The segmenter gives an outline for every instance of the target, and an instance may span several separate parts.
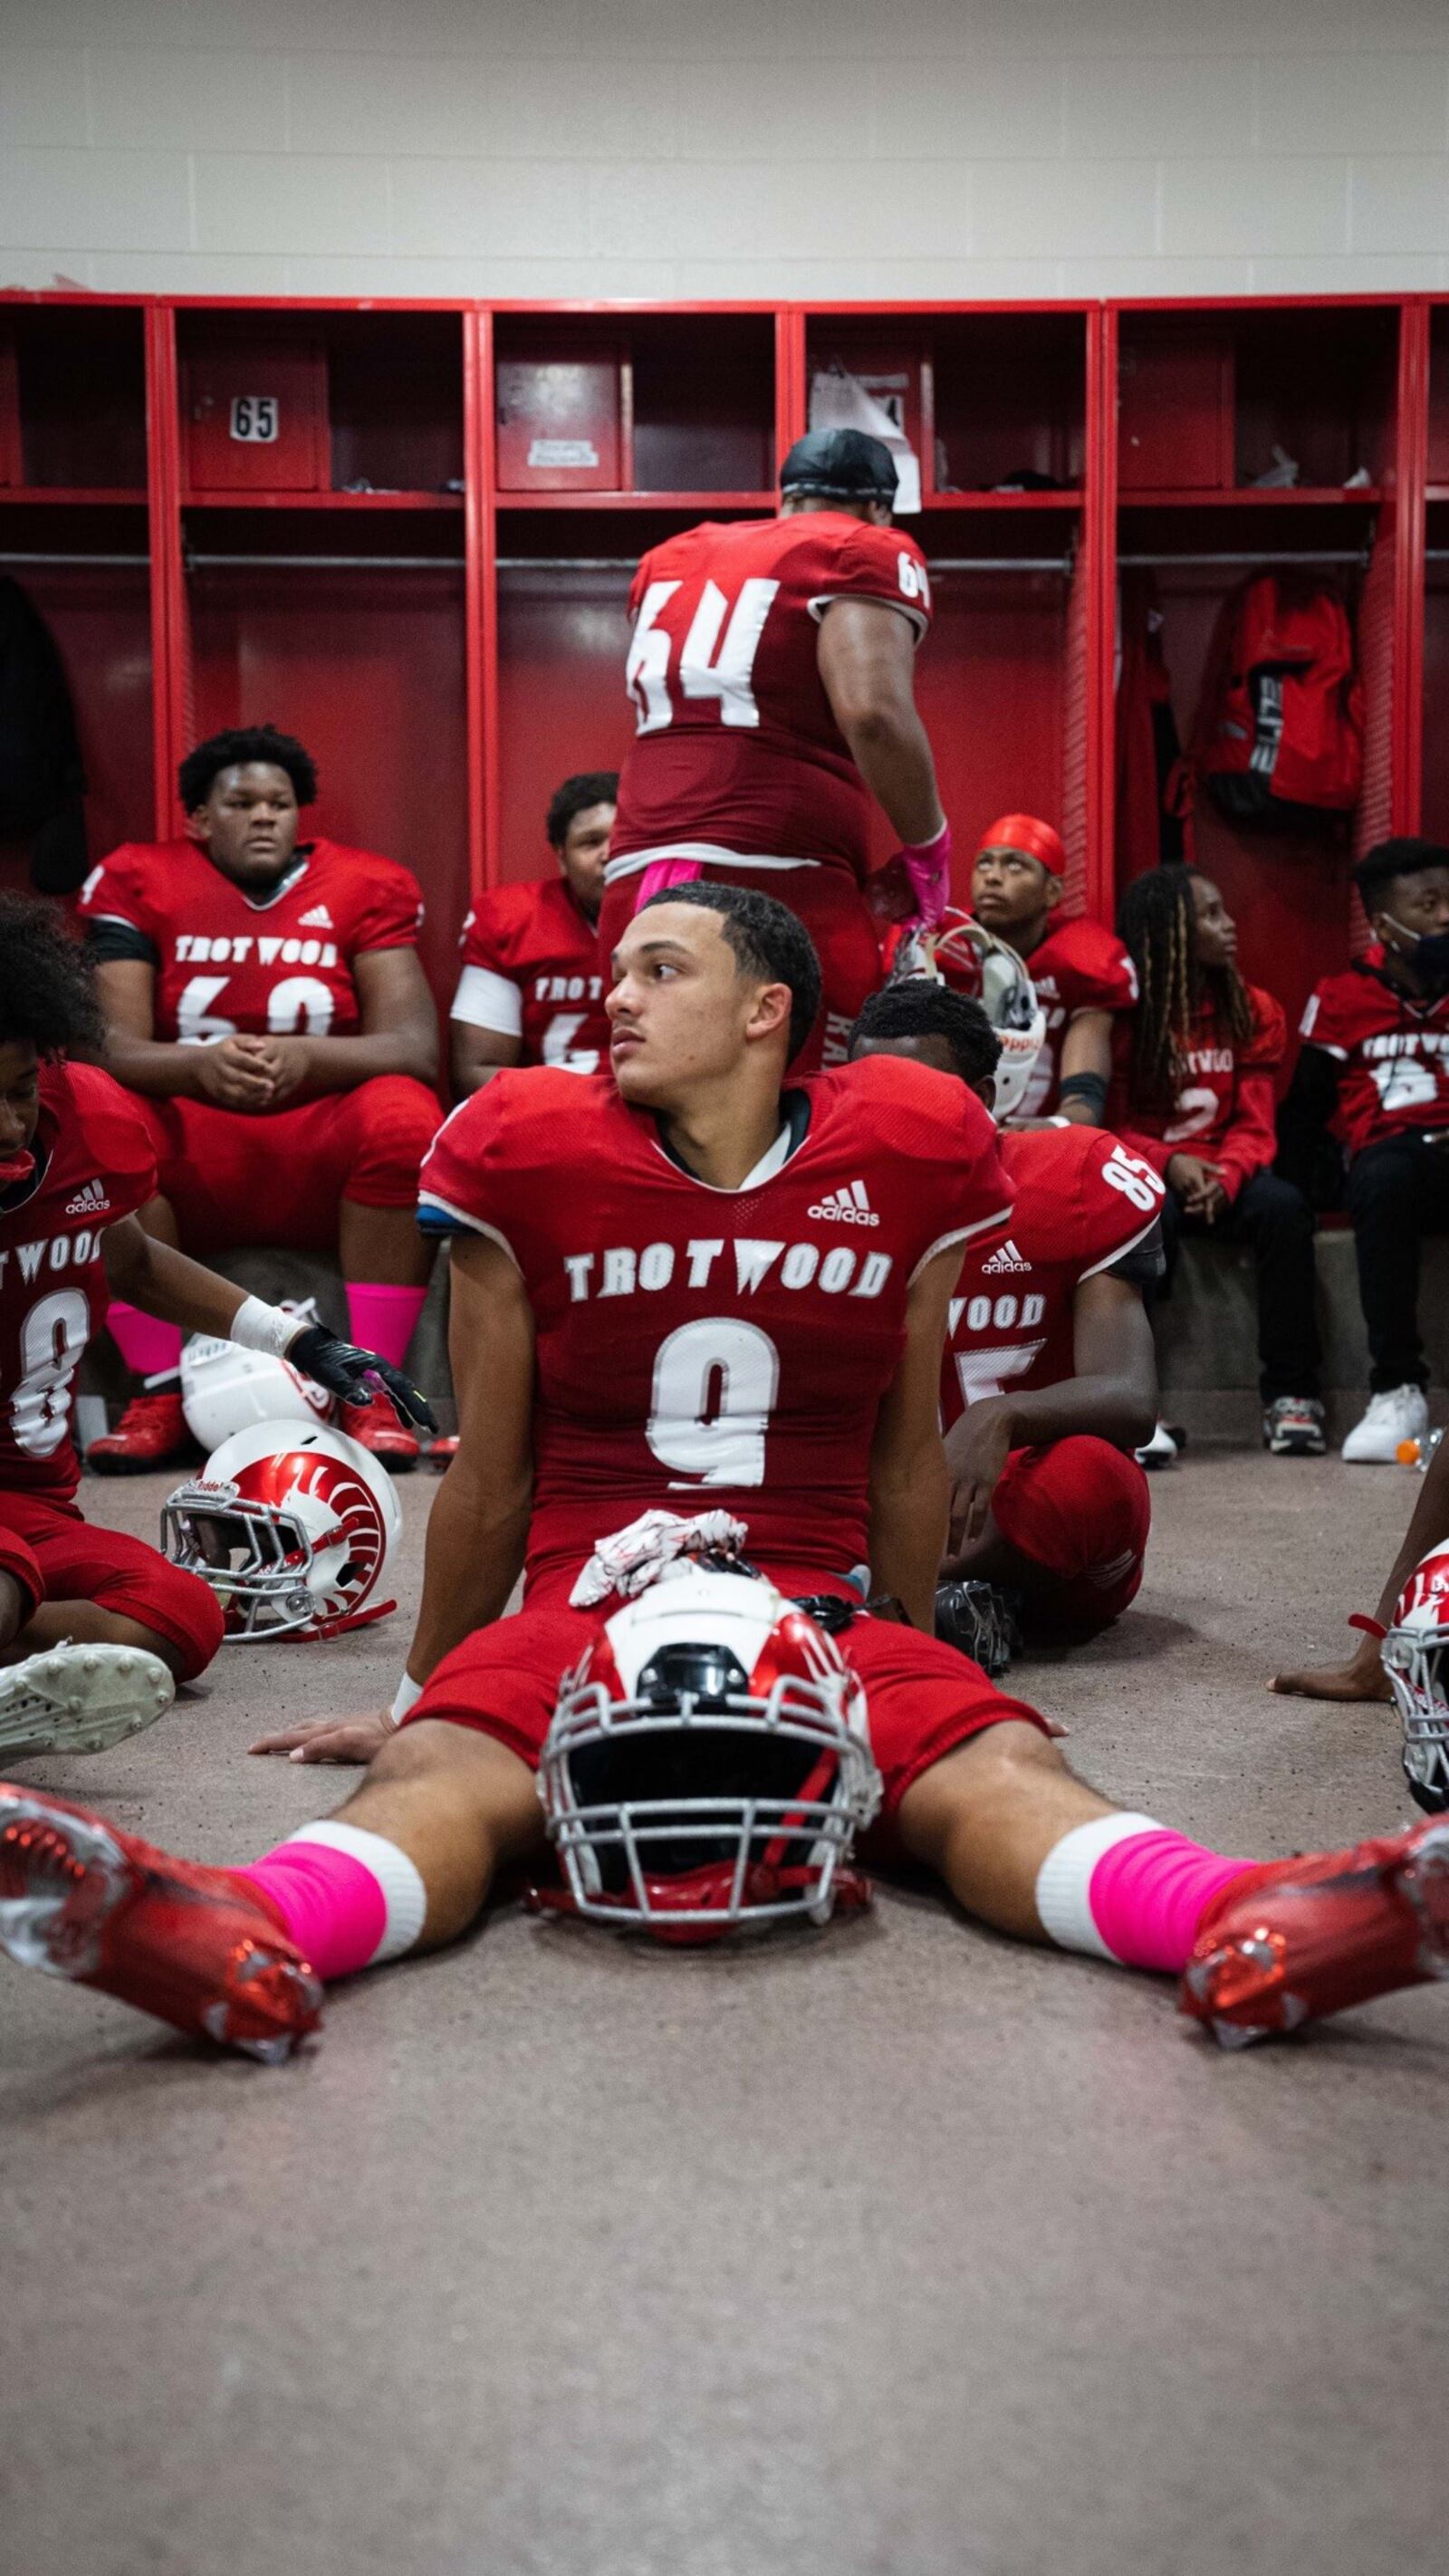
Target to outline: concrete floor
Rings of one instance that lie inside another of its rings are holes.
[[[337,1993],[322,2046],[281,2072],[207,2056],[100,1997],[7,1970],[0,1985],[0,2230],[5,2240],[0,2563],[15,2576],[875,2576],[1374,2576],[1446,2565],[1437,2412],[1445,2374],[1449,1995],[1398,1996],[1292,2045],[1225,2057],[1175,2019],[1167,1985],[976,1933],[924,1894],[886,1890],[869,1919],[743,1954],[669,1955],[503,1911],[471,1945]],[[1232,1851],[1289,1850],[1391,1828],[1407,1814],[1390,1714],[1270,1699],[1273,1663],[1339,1648],[1347,1609],[1370,1603],[1415,1491],[1407,1475],[1201,1449],[1154,1486],[1157,1528],[1141,1605],[1089,1653],[1020,1666],[1015,1684],[1071,1725],[1070,1755],[1103,1788]],[[249,1736],[280,1711],[365,1707],[390,1690],[407,1632],[403,1619],[325,1647],[229,1650],[211,1685],[123,1753],[25,1771],[188,1853],[239,1860],[336,1802],[351,1776],[242,1759]],[[85,1489],[93,1514],[149,1532],[162,1481]],[[402,1487],[414,1555],[432,1485]]]

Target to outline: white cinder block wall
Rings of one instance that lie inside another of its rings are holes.
[[[0,283],[208,293],[931,297],[1400,289],[1449,286],[1449,0],[0,0]]]

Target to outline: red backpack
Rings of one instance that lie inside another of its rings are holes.
[[[1352,809],[1359,795],[1363,763],[1364,707],[1347,610],[1339,593],[1303,576],[1272,572],[1253,579],[1226,601],[1210,652],[1192,748],[1192,767],[1225,817],[1242,826],[1291,830],[1322,829],[1326,818]]]

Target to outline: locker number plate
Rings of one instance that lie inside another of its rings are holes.
[[[232,400],[230,412],[230,436],[233,441],[250,444],[276,443],[279,433],[279,405],[275,396],[255,395],[239,395]]]

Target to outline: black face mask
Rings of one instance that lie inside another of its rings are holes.
[[[1426,983],[1437,988],[1449,984],[1449,931],[1417,935],[1411,934],[1392,916],[1386,917],[1405,939],[1413,938],[1412,948],[1392,952],[1423,978]]]

